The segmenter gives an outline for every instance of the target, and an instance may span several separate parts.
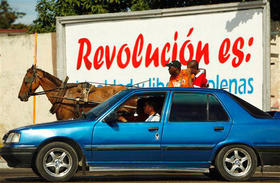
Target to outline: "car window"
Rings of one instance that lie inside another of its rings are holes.
[[[219,121],[227,121],[230,119],[229,118],[223,107],[220,102],[219,102],[215,96],[209,94],[193,93],[174,93],[172,98],[170,114],[169,115],[169,122],[186,122]]]
[[[108,110],[114,104],[122,98],[128,93],[129,93],[129,90],[124,90],[116,94],[102,103],[98,105],[92,109],[87,113],[83,116],[83,118],[91,120],[95,120],[94,119],[102,114]]]
[[[203,94],[187,93],[174,93],[172,100],[170,115],[169,120],[171,122],[175,122],[194,121],[206,121],[207,119],[207,95]]]
[[[164,102],[166,94],[164,93],[159,92],[161,93],[155,92],[157,93],[146,93],[136,94],[130,97],[124,102],[118,106],[115,110],[111,111],[105,118],[104,121],[107,122],[146,122],[144,121],[151,122],[158,122],[160,121]]]
[[[229,119],[229,118],[223,107],[219,101],[218,101],[216,97],[212,95],[208,95],[209,109],[209,121],[228,121]]]
[[[230,93],[227,94],[234,100],[244,109],[249,113],[256,118],[271,118],[273,117],[269,114],[261,110],[247,102],[240,98]]]

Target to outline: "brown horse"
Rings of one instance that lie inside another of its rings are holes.
[[[86,112],[88,111],[100,103],[104,101],[120,91],[127,88],[123,86],[112,86],[96,87],[87,83],[64,83],[56,77],[42,70],[37,68],[33,65],[27,72],[24,78],[19,92],[18,97],[21,101],[28,101],[28,98],[33,95],[36,95],[35,91],[40,85],[44,91],[40,94],[46,94],[47,98],[53,105],[51,112],[56,114],[57,119],[60,120],[74,119],[79,117],[82,112]],[[89,86],[85,88],[85,84]]]

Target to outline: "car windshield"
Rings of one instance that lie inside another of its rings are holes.
[[[82,116],[83,119],[93,120],[95,119],[102,114],[108,110],[114,103],[118,101],[123,97],[130,91],[128,90],[124,90],[116,94],[102,103],[101,103],[92,109],[87,113]]]

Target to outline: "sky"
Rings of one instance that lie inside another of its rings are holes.
[[[35,20],[37,16],[37,11],[36,13],[35,8],[37,0],[7,0],[8,4],[9,2],[10,7],[17,11],[26,13],[26,14],[23,18],[17,19],[15,23],[20,23],[27,24],[32,24],[33,20]]]

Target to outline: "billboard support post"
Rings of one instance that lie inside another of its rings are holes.
[[[266,111],[270,111],[271,109],[271,77],[270,70],[271,72],[270,65],[271,61],[270,54],[271,53],[270,49],[271,31],[271,27],[270,22],[271,24],[270,17],[270,5],[269,1],[265,0],[266,6],[264,6],[264,12],[263,16],[264,21],[263,25],[264,33],[264,56],[263,61],[264,59],[264,67],[263,65],[264,70],[264,74],[263,93],[263,109]]]

